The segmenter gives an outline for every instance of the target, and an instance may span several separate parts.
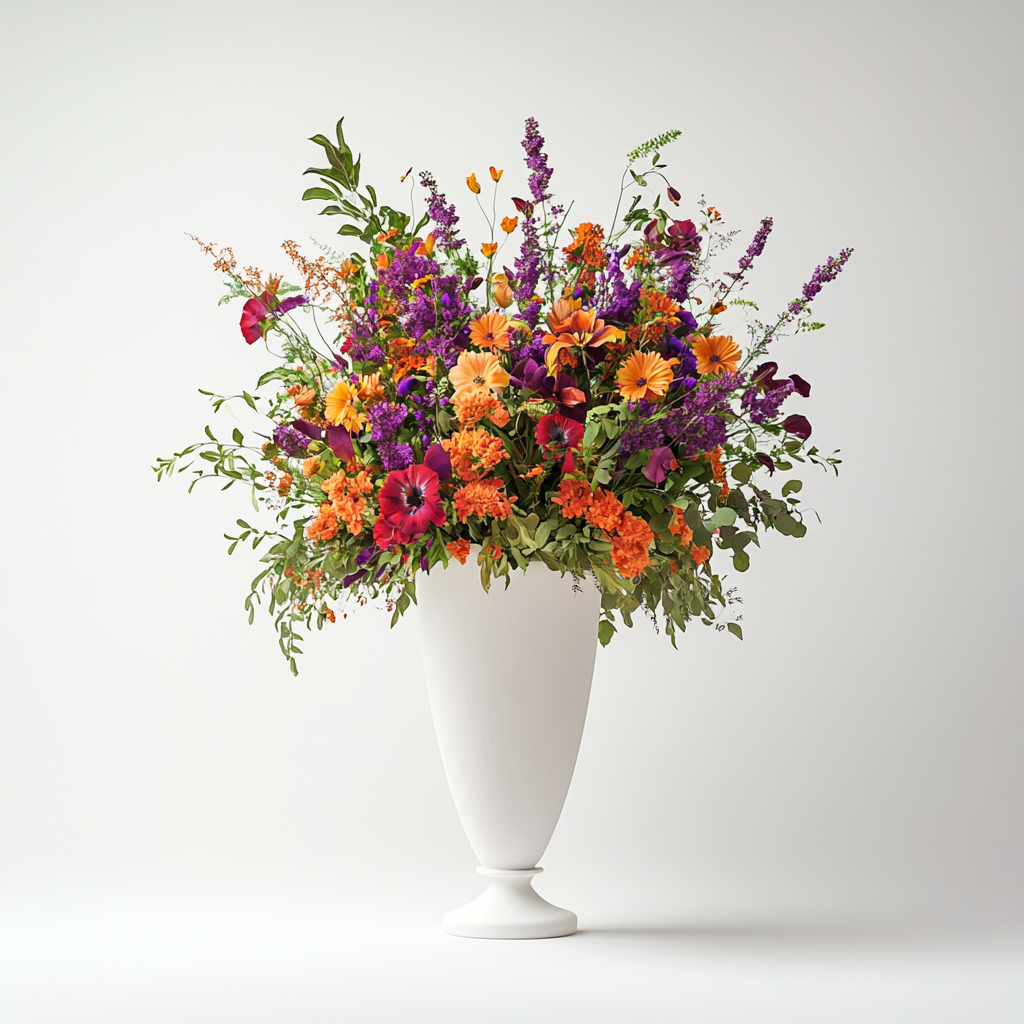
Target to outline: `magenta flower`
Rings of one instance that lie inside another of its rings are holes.
[[[541,417],[536,426],[535,435],[537,444],[559,448],[578,448],[583,439],[584,429],[582,424],[557,413],[553,413]]]
[[[678,467],[678,463],[670,447],[662,446],[653,450],[647,462],[642,471],[645,477],[655,484],[660,485],[666,478],[668,471]]]
[[[269,315],[270,311],[268,305],[271,296],[265,291],[260,298],[251,298],[245,303],[239,324],[241,332],[246,341],[250,345],[264,337],[263,323]]]
[[[405,544],[413,542],[423,536],[430,524],[443,525],[447,517],[440,503],[438,474],[428,466],[421,464],[390,472],[378,495],[380,510],[383,518],[394,530],[393,542]],[[375,526],[375,539],[381,547],[385,546],[377,536],[378,531]],[[382,526],[381,534],[386,533]]]

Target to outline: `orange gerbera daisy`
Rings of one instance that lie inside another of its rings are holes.
[[[482,518],[489,516],[499,519],[506,519],[511,512],[511,503],[515,498],[509,498],[503,493],[504,483],[501,479],[493,478],[468,483],[453,494],[453,501],[458,518],[462,522],[466,522],[470,515],[474,515]]]
[[[485,387],[498,392],[509,383],[509,374],[502,367],[497,357],[491,352],[482,353],[465,351],[460,354],[455,366],[451,368],[448,375],[457,395],[462,391],[474,387]]]
[[[470,326],[470,339],[471,343],[481,348],[492,349],[496,347],[500,349],[507,349],[509,342],[509,319],[501,313],[494,311],[478,317]]]
[[[449,553],[462,564],[465,564],[470,551],[470,542],[464,538],[447,543],[446,547]]]
[[[656,353],[633,352],[617,373],[616,383],[622,396],[628,400],[650,399],[664,396],[673,378],[672,365]]]
[[[380,378],[380,372],[375,372],[361,377],[359,381],[358,396],[365,404],[372,404],[384,400],[385,395]]]
[[[563,477],[560,484],[559,494],[553,496],[551,500],[562,508],[562,515],[566,518],[576,518],[585,514],[593,502],[593,494],[587,481],[579,478]]]
[[[358,396],[357,392],[347,381],[339,381],[325,400],[325,417],[331,424],[343,426],[351,432],[358,432],[365,422],[365,418],[355,407],[353,403]]]
[[[698,373],[715,375],[735,371],[739,366],[741,350],[730,336],[716,336],[706,337],[692,335],[688,338],[697,361]]]

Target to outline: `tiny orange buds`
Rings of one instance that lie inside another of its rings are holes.
[[[467,185],[473,194],[479,194],[481,190],[479,183],[478,183],[474,171],[466,180]]]
[[[492,165],[489,169],[490,174],[493,181],[498,182],[503,174],[503,170],[498,170],[494,167]]]
[[[325,610],[325,618],[329,621],[333,623],[336,621],[336,617],[334,611],[329,608]]]
[[[510,234],[516,227],[518,223],[518,217],[504,217],[501,222],[501,226],[503,231]]]
[[[481,247],[481,251],[486,258],[491,259],[497,251],[498,247],[497,243],[484,243]]]
[[[721,303],[717,303],[713,306],[712,306],[709,312],[714,315],[724,312],[728,308],[727,305]]]

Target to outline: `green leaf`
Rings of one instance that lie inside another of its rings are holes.
[[[232,433],[232,437],[235,442],[240,445],[244,444],[244,440],[242,432],[236,427]]]
[[[729,632],[736,636],[741,640],[743,639],[742,628],[738,623],[732,622],[726,624]]]
[[[328,200],[332,201],[340,197],[327,188],[317,187],[312,187],[305,190],[302,196],[302,200],[311,200],[315,199]]]
[[[731,474],[735,480],[741,484],[745,484],[749,482],[752,472],[750,467],[746,464],[741,462],[736,464],[731,470]]]
[[[242,395],[247,405],[249,405],[255,412],[257,408],[254,400],[252,396],[247,392],[243,391]]]
[[[337,233],[344,236],[360,236],[364,233],[358,226],[350,224],[346,224],[339,229]]]
[[[801,490],[803,485],[801,480],[793,479],[786,482],[782,488],[781,493],[784,497],[792,493],[796,493]]]
[[[704,521],[705,527],[709,530],[724,526],[730,526],[734,524],[737,518],[737,513],[735,509],[721,505],[710,518]]]
[[[739,572],[745,572],[749,567],[750,561],[749,556],[745,550],[737,550],[733,557],[733,564],[735,569]]]
[[[616,629],[613,623],[607,619],[602,619],[599,624],[598,631],[598,637],[602,646],[607,646],[615,633]]]

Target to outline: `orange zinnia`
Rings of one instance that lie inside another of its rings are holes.
[[[742,350],[736,345],[731,336],[717,336],[705,337],[692,335],[687,340],[691,342],[694,355],[697,360],[698,373],[716,375],[734,371],[738,368]]]
[[[509,319],[502,314],[495,311],[487,313],[477,318],[470,326],[470,342],[478,347],[492,349],[496,347],[500,349],[508,349]]]
[[[664,396],[673,378],[672,365],[656,353],[633,352],[617,374],[616,382],[621,395],[628,400],[650,399]]]
[[[502,367],[496,356],[490,352],[484,353],[465,351],[460,354],[455,366],[450,369],[448,375],[457,395],[464,390],[475,387],[486,387],[495,391],[501,391],[509,382],[509,374]]]

